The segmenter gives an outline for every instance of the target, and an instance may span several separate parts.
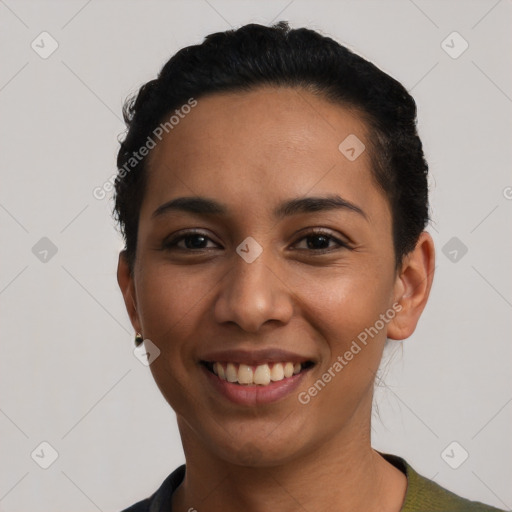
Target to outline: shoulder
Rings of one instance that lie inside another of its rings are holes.
[[[385,454],[381,454],[387,460],[405,473],[407,477],[408,483],[405,499],[401,512],[504,512],[498,509],[480,502],[472,501],[461,497],[419,474],[403,459],[396,456]]]
[[[157,490],[149,497],[138,502],[123,510],[122,512],[159,512],[163,511],[167,512],[171,512],[172,496],[174,492],[182,482],[185,474],[185,464],[179,467],[168,476]]]

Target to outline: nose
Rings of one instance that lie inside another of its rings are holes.
[[[215,319],[220,323],[235,323],[245,331],[255,333],[259,331],[263,325],[272,321],[281,324],[286,324],[293,315],[293,304],[291,292],[287,287],[285,279],[270,268],[263,255],[265,252],[251,264],[236,256],[234,265],[222,281],[221,288],[216,300],[214,308]]]

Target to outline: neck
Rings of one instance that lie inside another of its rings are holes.
[[[183,512],[192,510],[214,512],[234,512],[242,509],[248,512],[267,512],[271,503],[273,509],[289,512],[302,508],[311,512],[333,510],[340,512],[376,510],[384,512],[399,512],[404,499],[407,483],[406,476],[389,463],[370,447],[369,433],[361,430],[359,435],[340,435],[298,457],[285,463],[263,467],[248,467],[232,464],[217,457],[203,447],[199,451],[197,440],[186,428],[180,428],[187,464],[185,479],[173,496],[173,512]]]

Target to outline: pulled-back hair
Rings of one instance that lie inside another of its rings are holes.
[[[177,109],[195,99],[220,92],[249,91],[261,86],[287,86],[303,88],[333,103],[356,110],[366,123],[369,133],[369,148],[374,179],[387,196],[392,214],[394,247],[397,267],[405,255],[411,251],[428,222],[428,168],[416,127],[416,105],[414,99],[399,82],[372,64],[332,39],[307,28],[291,29],[287,22],[282,21],[270,27],[250,23],[238,29],[207,35],[202,44],[186,47],[177,52],[164,66],[156,78],[143,85],[137,93],[126,101],[123,112],[127,130],[125,138],[121,141],[117,158],[118,174],[115,181],[114,214],[124,238],[127,258],[132,270],[135,261],[139,215],[145,190],[147,156],[136,160],[132,157],[144,145],[155,129]]]

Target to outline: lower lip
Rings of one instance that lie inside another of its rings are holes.
[[[272,382],[266,386],[260,385],[242,385],[229,382],[220,378],[208,370],[202,363],[201,367],[211,385],[226,398],[232,402],[239,405],[254,406],[275,402],[289,395],[297,388],[309,369],[303,370],[299,373],[290,377],[277,382]]]

